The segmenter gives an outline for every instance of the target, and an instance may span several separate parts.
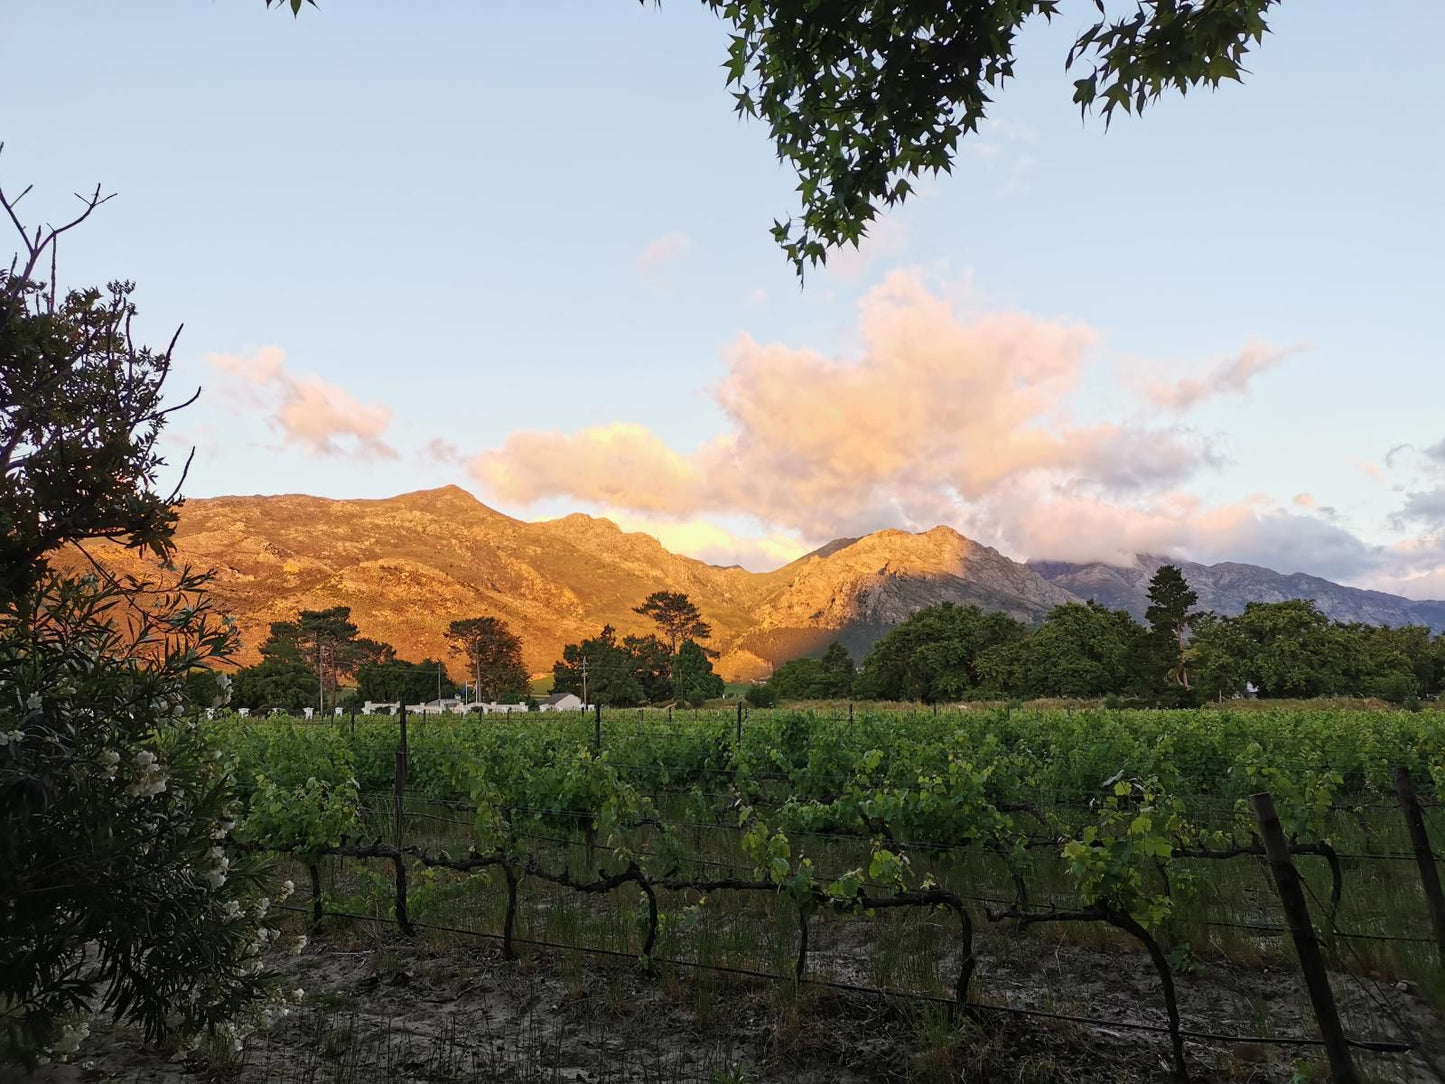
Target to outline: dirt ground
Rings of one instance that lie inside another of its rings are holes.
[[[666,967],[650,975],[631,962],[534,952],[517,962],[504,961],[493,943],[419,943],[345,932],[315,939],[304,954],[272,961],[307,992],[302,1006],[268,1032],[257,1033],[234,1059],[174,1062],[163,1052],[147,1050],[127,1031],[97,1026],[74,1066],[52,1066],[35,1080],[145,1082],[497,1081],[742,1084],[746,1082],[1009,1081],[1021,1084],[1163,1081],[1171,1078],[1168,1037],[1119,1025],[1163,1019],[1159,982],[1142,954],[1090,949],[1039,929],[1021,937],[993,933],[979,939],[974,997],[985,1003],[1117,1022],[1085,1026],[1044,1016],[988,1011],[950,1027],[943,1007],[871,995]],[[1286,965],[1241,969],[1202,962],[1176,976],[1186,1030],[1267,1037],[1313,1036],[1313,1021],[1296,976]],[[1438,1065],[1445,1066],[1445,1018],[1413,988],[1340,976],[1334,982],[1341,1015],[1353,1035],[1418,1041]],[[1187,1053],[1192,1080],[1308,1082],[1327,1079],[1319,1047],[1189,1041]],[[1358,1064],[1371,1081],[1437,1081],[1420,1056],[1359,1054]],[[809,961],[810,973],[856,982],[846,935],[824,943]]]

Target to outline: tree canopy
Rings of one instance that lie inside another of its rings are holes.
[[[446,630],[453,654],[465,655],[469,664],[469,670],[478,690],[477,699],[495,702],[523,700],[530,696],[530,675],[522,659],[522,642],[503,620],[494,616],[480,616],[452,621]]]
[[[1192,609],[1199,597],[1188,584],[1177,566],[1166,564],[1160,566],[1152,577],[1148,594],[1149,604],[1145,616],[1169,674],[1169,679],[1187,690],[1189,686],[1188,670],[1185,661],[1185,647],[1189,630],[1198,616]]]
[[[930,702],[963,696],[980,689],[987,678],[979,663],[988,651],[1022,640],[1027,630],[1024,625],[1006,614],[985,612],[974,606],[957,606],[945,603],[918,611],[888,633],[876,644],[865,660],[855,688],[859,697],[878,699],[913,699]]]
[[[363,701],[413,703],[425,702],[437,697],[455,695],[456,688],[442,661],[426,658],[419,662],[394,659],[362,665],[357,672],[357,698]]]
[[[554,664],[554,693],[574,693],[589,703],[623,707],[641,705],[646,698],[636,672],[636,661],[627,647],[617,639],[615,629],[608,624],[593,638],[566,645],[561,659]]]
[[[76,290],[57,300],[40,284],[0,270],[0,601],[16,599],[41,580],[48,567],[48,557],[61,547],[107,538],[167,559],[180,490],[164,493],[154,488],[162,460],[156,449],[167,416],[177,407],[162,407],[162,387],[170,368],[170,348],[131,347],[128,330],[134,314],[131,283],[115,282],[105,289]]]
[[[750,688],[747,699],[756,706],[850,695],[863,699],[940,701],[949,699],[1124,698],[1141,705],[1188,706],[1210,699],[1250,694],[1265,697],[1365,696],[1401,703],[1445,692],[1445,635],[1433,636],[1425,626],[1388,627],[1331,621],[1306,599],[1252,604],[1233,618],[1191,609],[1196,598],[1174,566],[1164,566],[1154,578],[1148,628],[1123,612],[1089,602],[1058,605],[1033,628],[1004,614],[945,603],[920,610],[882,637],[869,652],[847,693],[841,645],[833,645],[821,660],[804,656],[779,665],[767,681]]]
[[[733,28],[723,69],[739,115],[761,119],[769,129],[778,157],[795,171],[800,205],[795,217],[773,222],[772,235],[801,278],[807,267],[825,263],[829,249],[859,242],[881,210],[907,200],[919,176],[951,171],[961,139],[977,130],[996,94],[1014,74],[1016,38],[1030,20],[1061,15],[1062,0],[701,0]],[[1063,61],[1075,74],[1073,100],[1084,115],[1097,108],[1107,126],[1117,111],[1140,112],[1168,92],[1241,80],[1247,53],[1262,43],[1273,0],[1094,0],[1096,19],[1079,32]],[[303,0],[265,0],[299,14]]]
[[[658,591],[650,594],[642,604],[634,608],[635,613],[649,618],[655,623],[666,642],[670,654],[676,654],[679,644],[686,640],[697,642],[711,638],[711,626],[702,619],[700,610],[684,593]]]
[[[723,697],[725,687],[722,678],[714,673],[711,660],[701,647],[692,640],[685,640],[679,648],[673,664],[671,681],[674,695],[689,704],[699,707],[708,700]]]
[[[273,660],[279,665],[271,672],[279,677],[283,672],[280,664],[287,664],[294,672],[294,664],[302,660],[311,668],[313,683],[311,701],[316,702],[323,690],[334,698],[336,687],[342,678],[352,678],[363,665],[384,662],[394,657],[394,650],[390,645],[359,636],[359,627],[350,620],[351,609],[346,606],[336,606],[323,610],[301,610],[295,620],[273,622],[269,628],[269,638],[260,648],[264,663]],[[288,703],[269,705],[293,708],[303,705]],[[325,710],[325,702],[317,702],[318,709]]]

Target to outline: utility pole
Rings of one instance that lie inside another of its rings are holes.
[[[318,715],[324,715],[324,644],[318,639]]]
[[[581,662],[582,684],[582,697],[584,711],[588,705],[587,692],[588,664],[588,658],[584,655]]]

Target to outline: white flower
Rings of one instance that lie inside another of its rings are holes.
[[[295,956],[299,956],[306,946],[308,942],[308,938],[303,934],[295,938],[290,947],[290,955]]]
[[[12,744],[17,745],[23,741],[24,735],[22,731],[18,730],[14,730],[7,732],[0,732],[0,746],[4,746]]]
[[[217,671],[214,675],[217,691],[211,702],[211,707],[221,707],[229,703],[231,692],[232,681],[229,675]]]
[[[257,902],[255,908],[255,915],[257,919],[264,919],[270,906],[270,900],[266,897],[261,897]]]
[[[81,1022],[77,1024],[68,1024],[63,1027],[61,1034],[54,1047],[54,1051],[63,1057],[67,1057],[76,1053],[83,1042],[89,1036],[89,1027],[87,1022]]]
[[[232,899],[227,900],[223,908],[223,916],[226,921],[230,921],[238,918],[241,914],[241,907],[238,901]]]
[[[281,890],[278,894],[278,902],[283,902],[291,896],[295,890],[295,886],[293,880],[287,879],[282,883]]]
[[[227,875],[224,869],[219,868],[209,871],[206,875],[206,880],[212,888],[219,889],[226,881]]]
[[[137,766],[144,770],[148,768],[156,762],[156,756],[151,752],[147,750],[141,750],[136,753],[134,760]]]
[[[41,711],[43,704],[41,696],[37,693],[32,693],[27,697],[26,704],[27,711]]]
[[[291,1000],[299,1004],[304,999],[305,993],[303,988],[298,987],[293,990],[291,997]]]

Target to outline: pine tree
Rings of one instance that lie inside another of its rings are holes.
[[[1198,616],[1192,609],[1199,597],[1190,587],[1177,566],[1166,564],[1158,568],[1151,580],[1148,595],[1150,604],[1146,611],[1146,620],[1161,645],[1166,645],[1170,659],[1169,678],[1184,689],[1190,688],[1188,671],[1185,660],[1186,635]]]

